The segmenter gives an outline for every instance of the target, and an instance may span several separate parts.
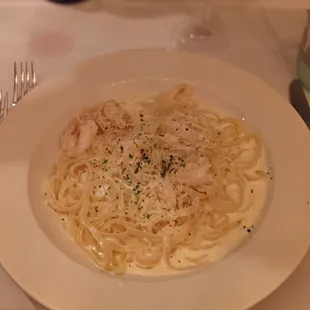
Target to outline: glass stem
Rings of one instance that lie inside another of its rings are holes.
[[[214,7],[211,2],[213,1],[205,1],[204,8],[203,6],[202,14],[200,17],[199,23],[200,27],[206,31],[211,32],[211,31],[213,27],[216,16],[216,11]]]

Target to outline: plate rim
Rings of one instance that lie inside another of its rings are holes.
[[[0,145],[2,140],[6,141],[7,138],[3,136],[6,128],[11,129],[14,121],[21,119],[21,114],[26,115],[30,113],[26,106],[31,106],[31,100],[35,101],[37,95],[45,92],[50,85],[58,84],[60,80],[68,81],[74,85],[76,76],[85,70],[88,70],[98,63],[105,63],[115,61],[120,58],[137,58],[138,54],[142,57],[153,59],[152,57],[162,57],[166,59],[173,57],[180,60],[192,62],[188,58],[194,60],[195,65],[202,63],[202,65],[211,68],[226,68],[227,72],[241,76],[247,77],[251,81],[257,83],[257,88],[261,87],[271,94],[270,96],[274,99],[274,103],[282,101],[283,108],[273,108],[278,109],[287,110],[285,116],[294,123],[295,128],[305,137],[301,140],[309,138],[308,129],[290,106],[284,107],[286,101],[269,86],[253,75],[239,68],[234,67],[219,60],[209,60],[202,57],[181,52],[171,52],[158,49],[143,49],[139,50],[134,50],[117,52],[96,57],[77,65],[75,69],[64,74],[52,78],[40,85],[21,101],[21,105],[9,115],[0,128]],[[48,302],[47,303],[39,296],[34,291],[28,290],[26,285],[20,281],[18,275],[16,275],[16,266],[12,263],[9,262],[7,256],[1,245],[0,250],[0,260],[4,268],[17,283],[31,296],[47,307],[52,308],[59,306],[56,304],[51,306],[52,303]],[[285,275],[280,276],[274,272],[276,277],[282,280],[272,287],[268,288],[270,293],[276,289],[296,268],[302,259],[308,249],[310,242],[310,238],[307,238],[299,251],[298,258],[295,263]],[[88,280],[95,279],[97,285],[102,289],[106,285],[97,283],[109,281],[103,281],[101,275],[94,275],[90,276],[88,271],[83,270],[79,267],[75,266],[72,270],[78,270],[79,274]],[[154,283],[144,283],[144,288],[140,284],[136,284],[142,292],[152,300],[156,294],[150,296],[148,293],[148,289],[154,289]],[[57,258],[66,268],[71,269],[72,261],[67,258],[61,253],[56,253]],[[111,280],[113,283],[113,290],[120,290],[120,280],[116,278]],[[161,291],[160,297],[165,296],[169,299],[169,295],[163,291],[164,284],[161,284],[163,288],[157,287],[155,288]],[[197,283],[198,282],[203,280],[202,274],[191,276],[191,279],[195,278]],[[75,289],[79,288],[81,290],[85,286],[76,284],[70,292],[74,296]],[[266,296],[266,294],[257,300],[253,301],[247,307],[252,306]],[[204,308],[192,299],[193,306],[195,304],[197,309],[202,309]],[[29,218],[29,222],[24,225],[38,225]],[[184,282],[184,280],[179,280],[173,282],[176,287],[180,286],[180,284],[175,282]],[[0,176],[0,185],[4,185],[4,178]],[[125,287],[130,291],[137,292],[126,284]],[[304,198],[310,199],[308,193],[307,195],[300,190],[304,196]],[[303,228],[304,233],[310,233],[310,229]],[[0,154],[0,167],[3,166],[3,160]],[[57,302],[59,305],[65,301],[58,298]],[[0,210],[0,227],[2,222],[1,217],[3,210]],[[46,236],[43,236],[43,232],[40,240],[45,240]],[[305,149],[310,150],[310,146],[306,145]],[[5,245],[8,249],[12,250],[7,243]],[[237,254],[236,263],[240,259]],[[304,176],[304,178],[310,180],[310,177]],[[276,184],[275,190],[280,191],[279,190]],[[188,279],[187,278],[186,282],[191,283]],[[96,296],[96,294],[89,294],[92,296]],[[220,307],[215,309],[225,309]],[[191,299],[193,297],[190,296],[187,298]],[[38,116],[38,113],[32,114]],[[23,171],[23,177],[26,171]],[[199,288],[196,293],[196,297],[199,290]],[[0,199],[0,203],[4,201]],[[0,228],[0,232],[2,232],[2,228]],[[44,255],[43,259],[47,259]],[[15,268],[15,272],[11,270]],[[188,286],[192,284],[184,284]],[[122,294],[130,294],[122,292]],[[249,265],[249,268],[254,266]],[[179,288],[175,288],[174,291],[178,289]],[[304,160],[303,156],[301,159]],[[310,215],[309,209],[308,214]],[[53,252],[51,248],[49,249]]]

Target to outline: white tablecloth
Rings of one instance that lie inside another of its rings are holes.
[[[183,13],[188,9],[188,1],[142,0],[94,0],[79,7],[53,5],[42,0],[12,0],[8,1],[0,0],[0,85],[2,90],[7,89],[12,93],[13,79],[13,61],[34,60],[40,81],[64,68],[68,68],[80,61],[96,55],[124,49],[154,47],[170,47],[173,30],[188,17]],[[295,74],[295,63],[297,48],[305,21],[306,15],[304,10],[276,10],[224,8],[220,11],[221,19],[228,24],[231,41],[230,49],[221,57],[226,61],[258,75],[282,95],[287,98],[288,84]],[[274,293],[250,310],[310,310],[310,295],[307,290],[310,285],[310,251],[295,273]],[[0,267],[0,310],[26,310],[43,309],[39,305],[27,297]],[[265,3],[287,6],[292,6],[292,2],[298,7],[310,6],[310,0],[288,1],[269,1]],[[256,4],[265,1],[257,0]]]

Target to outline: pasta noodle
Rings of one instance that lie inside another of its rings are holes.
[[[65,218],[68,232],[73,240],[87,252],[91,259],[99,268],[112,271],[117,274],[125,273],[130,265],[150,269],[161,263],[174,270],[190,269],[207,261],[209,250],[218,244],[227,233],[237,227],[242,221],[243,213],[252,206],[245,201],[247,183],[263,179],[266,174],[257,168],[262,154],[262,149],[259,137],[245,128],[243,121],[232,118],[222,117],[201,107],[200,103],[193,96],[192,88],[188,85],[178,85],[175,89],[134,103],[134,108],[126,110],[126,106],[113,100],[85,109],[66,128],[60,138],[61,153],[46,184],[47,204]],[[187,253],[182,264],[176,263],[175,256],[186,249]]]

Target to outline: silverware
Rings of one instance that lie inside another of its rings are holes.
[[[24,96],[32,89],[37,85],[37,80],[33,62],[27,63],[29,62],[20,62],[19,66],[15,61],[14,63],[14,81],[13,98],[12,107],[16,106],[16,105],[20,99]]]
[[[298,113],[300,116],[304,121],[310,130],[310,110],[308,102],[303,89],[301,81],[298,79],[294,79],[291,83],[289,87],[289,96],[290,102],[291,104]]]
[[[0,91],[0,123],[2,122],[8,113],[9,109],[8,97],[8,93],[7,91],[3,93],[4,92]]]
[[[7,115],[11,108],[16,106],[20,99],[24,96],[37,85],[37,80],[36,73],[34,69],[34,65],[33,62],[27,63],[29,62],[20,62],[19,66],[15,61],[14,64],[14,83],[13,96],[12,105],[9,104],[8,96],[8,92],[2,93],[4,92],[0,91],[0,124]]]

